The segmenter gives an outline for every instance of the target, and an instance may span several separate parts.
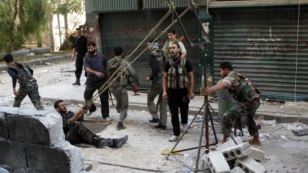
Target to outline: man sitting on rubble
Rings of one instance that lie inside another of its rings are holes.
[[[224,136],[222,142],[226,142],[228,137],[230,136],[232,125],[232,121],[241,118],[242,116],[246,116],[246,122],[248,130],[250,134],[253,138],[249,143],[254,144],[261,145],[259,138],[258,128],[254,120],[255,115],[257,110],[260,105],[260,93],[256,87],[252,85],[251,81],[247,77],[240,73],[233,71],[233,68],[230,62],[224,62],[220,64],[220,73],[221,77],[223,77],[222,81],[211,87],[205,88],[205,94],[210,95],[216,92],[224,89],[228,89],[231,94],[234,98],[236,102],[234,105],[223,114],[223,121],[222,130]]]
[[[84,114],[88,111],[87,106],[85,106],[81,109],[78,112],[74,113],[70,111],[67,111],[66,105],[65,105],[63,100],[59,100],[54,103],[54,107],[58,113],[62,116],[63,122],[63,128],[66,140],[73,144],[85,143],[94,145],[98,148],[103,148],[101,147],[107,146],[111,148],[119,148],[127,142],[128,138],[127,134],[124,137],[116,139],[104,138],[102,138],[98,136],[91,131],[85,126],[80,121]]]

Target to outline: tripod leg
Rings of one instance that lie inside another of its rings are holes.
[[[181,134],[179,139],[175,144],[171,150],[170,153],[167,154],[166,159],[168,159],[171,154],[173,154],[174,151],[176,147],[182,139],[186,133],[188,129],[189,129],[192,124],[196,119],[201,112],[203,108],[204,104],[203,104],[199,110],[198,112],[193,119]]]
[[[203,134],[205,125],[206,119],[208,115],[207,116],[206,112],[203,118],[202,124],[201,131],[199,139],[199,144],[197,156],[196,165],[196,169],[198,169],[199,165],[200,154],[202,143]],[[206,104],[207,108],[205,109],[208,109],[208,104]]]
[[[210,110],[209,112],[209,118],[211,122],[212,126],[212,128],[215,140],[215,144],[218,144],[218,140],[216,132],[214,125],[213,117],[212,116]],[[210,104],[209,105],[208,103],[209,107],[211,107]]]

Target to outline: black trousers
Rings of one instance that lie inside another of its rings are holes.
[[[82,73],[83,67],[83,59],[85,55],[83,55],[77,54],[76,60],[75,63],[76,68],[75,73],[76,79],[80,79]]]
[[[186,89],[168,89],[167,93],[168,97],[168,103],[171,114],[171,121],[173,128],[173,133],[175,136],[179,136],[180,134],[180,125],[178,111],[180,108],[181,118],[181,124],[187,124],[188,120],[188,106],[190,101],[188,95],[188,90]]]
[[[75,122],[75,123],[65,135],[65,139],[71,143],[72,144],[77,144],[82,143],[93,144],[93,139],[96,135],[92,132],[86,127],[81,123],[79,122]]]
[[[100,89],[101,87],[105,82],[105,80],[100,80],[102,81],[95,81],[93,82],[87,81],[86,88],[84,94],[84,98],[86,102],[86,103],[90,101],[95,91]],[[101,113],[103,118],[105,118],[109,116],[109,105],[108,98],[109,100],[108,88],[107,90],[100,94],[101,108]],[[93,103],[89,109],[89,111],[95,110],[96,108],[94,104]]]

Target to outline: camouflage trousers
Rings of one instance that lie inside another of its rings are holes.
[[[148,92],[147,101],[149,111],[152,116],[152,118],[159,118],[157,114],[158,107],[159,105],[160,111],[160,124],[166,126],[167,122],[167,99],[163,99],[162,96],[162,85],[158,83],[152,83],[152,84]],[[154,99],[158,96],[159,96],[157,106],[154,102]]]
[[[112,86],[110,90],[112,94],[113,94],[115,98],[117,103],[116,104],[116,111],[120,113],[119,122],[123,122],[126,118],[127,117],[128,105],[128,95],[126,86]]]
[[[237,103],[234,105],[223,114],[223,120],[222,131],[224,135],[229,136],[230,136],[232,125],[232,121],[237,120],[235,119],[240,119],[244,118],[246,120],[246,124],[250,135],[253,136],[259,135],[258,134],[258,129],[255,122],[254,118],[256,114],[256,111],[260,105],[260,100],[261,99],[257,98],[247,103]]]
[[[20,107],[21,103],[26,96],[28,95],[32,103],[33,103],[37,110],[44,110],[44,108],[40,100],[40,96],[38,90],[38,86],[36,82],[34,83],[32,83],[26,86],[20,86],[18,93],[15,97],[13,106],[16,107]]]

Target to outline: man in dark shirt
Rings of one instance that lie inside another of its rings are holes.
[[[72,84],[74,85],[80,85],[80,79],[82,71],[83,65],[83,59],[87,51],[87,39],[83,34],[82,36],[81,30],[82,29],[78,28],[76,30],[77,37],[76,40],[74,44],[73,55],[73,60],[75,61],[76,71],[75,69],[76,82]]]
[[[92,41],[88,43],[88,52],[85,57],[84,62],[84,66],[87,73],[86,90],[85,88],[84,97],[86,103],[90,105],[89,111],[93,113],[96,109],[96,107],[94,104],[92,100],[93,93],[97,90],[99,90],[106,81],[107,79],[107,61],[104,56],[96,51],[96,46],[95,42]],[[109,116],[109,103],[108,101],[109,97],[108,93],[108,89],[104,90],[106,91],[100,93],[101,109],[101,113],[104,120],[109,121],[111,120]]]
[[[180,47],[177,42],[172,42],[169,47],[169,50],[171,57],[165,65],[165,70],[163,78],[163,97],[168,99],[168,103],[171,114],[171,120],[173,128],[173,135],[169,139],[170,143],[178,140],[180,133],[180,126],[179,122],[178,109],[180,109],[181,115],[181,122],[184,128],[186,127],[188,119],[188,106],[190,101],[194,96],[193,90],[194,86],[194,80],[193,69],[191,63],[185,58],[181,58]]]
[[[40,96],[38,90],[38,86],[36,80],[33,76],[33,70],[28,66],[24,64],[18,63],[13,61],[13,56],[9,54],[8,54],[3,57],[3,58],[6,63],[8,67],[7,71],[12,78],[13,88],[13,92],[15,96],[15,98],[13,106],[16,107],[20,107],[20,105],[23,99],[28,95],[30,99],[36,108],[38,110],[42,110],[44,109],[42,105],[40,100]],[[16,88],[17,80],[19,83],[19,88],[17,92]]]
[[[59,100],[54,103],[54,107],[58,113],[62,116],[63,122],[63,128],[65,135],[65,139],[71,143],[71,144],[75,144],[84,143],[91,144],[97,147],[98,148],[102,148],[103,146],[107,146],[113,148],[118,148],[125,144],[128,140],[128,136],[126,134],[124,137],[116,139],[104,138],[102,138],[98,136],[92,132],[85,126],[80,122],[79,121],[82,116],[87,112],[87,107],[83,107],[82,109],[75,113],[71,112],[72,111],[67,111],[66,105],[64,104],[63,100]]]

